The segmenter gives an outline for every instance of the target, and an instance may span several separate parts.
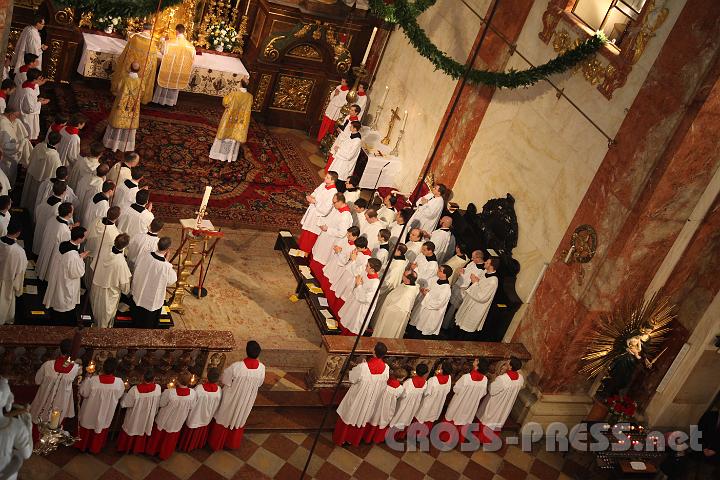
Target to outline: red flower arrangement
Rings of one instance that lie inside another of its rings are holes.
[[[637,403],[627,395],[615,395],[608,398],[606,401],[611,415],[616,416],[619,422],[624,422],[631,420],[636,412],[637,408]]]

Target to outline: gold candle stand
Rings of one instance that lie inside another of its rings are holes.
[[[399,114],[398,116],[399,106],[394,109],[390,109],[391,115],[387,133],[385,137],[380,142],[385,145],[389,145],[391,136],[394,126],[395,121],[400,119]]]

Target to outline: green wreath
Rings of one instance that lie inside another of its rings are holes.
[[[152,15],[157,11],[158,0],[54,0],[59,6],[75,8],[78,13],[78,19],[83,13],[92,12],[95,18],[107,16],[130,18],[143,18],[147,16]],[[161,5],[163,9],[182,3],[182,0],[163,0]]]
[[[404,0],[396,0],[390,5],[381,0],[369,0],[372,13],[388,22],[398,24],[418,53],[429,60],[434,66],[454,79],[462,77],[466,72],[466,66],[449,57],[432,43],[425,32],[417,23],[417,16],[435,4],[435,0],[418,0],[411,4]],[[530,86],[552,75],[565,72],[573,68],[586,59],[597,53],[607,40],[602,31],[597,33],[578,45],[544,64],[520,71],[512,69],[506,72],[495,72],[473,68],[468,75],[468,82],[510,89]]]

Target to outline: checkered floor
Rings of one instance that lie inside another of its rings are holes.
[[[19,478],[23,480],[97,480],[162,480],[283,479],[299,479],[314,437],[304,434],[247,434],[240,450],[214,452],[204,449],[187,454],[177,453],[165,462],[142,455],[123,455],[116,453],[110,444],[99,456],[81,454],[71,448],[63,448],[45,457],[33,456],[24,465]],[[464,479],[504,479],[508,480],[531,479],[551,480],[575,478],[589,479],[587,459],[571,455],[568,460],[559,454],[540,451],[529,455],[514,447],[506,447],[498,453],[478,452],[471,453],[431,451],[427,453],[394,451],[385,446],[362,445],[357,448],[338,448],[332,444],[330,435],[322,434],[309,469],[309,478],[328,480],[356,479],[361,480],[387,479],[410,480],[428,478],[447,480]]]

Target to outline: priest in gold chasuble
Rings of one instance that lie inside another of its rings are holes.
[[[103,141],[104,146],[113,151],[133,151],[135,147],[135,141],[136,131],[139,125],[140,107],[139,98],[142,94],[143,83],[139,77],[140,64],[136,62],[131,64],[130,71],[125,73],[125,77],[118,82],[116,96],[110,114]]]
[[[233,92],[225,96],[223,100],[223,106],[226,108],[219,124],[217,134],[211,149],[210,158],[225,161],[236,161],[241,145],[246,142],[250,122],[253,97],[244,86],[239,91]]]
[[[186,89],[189,83],[195,57],[195,49],[192,43],[185,39],[185,29],[184,25],[180,24],[176,26],[176,38],[166,43],[164,48],[164,52],[157,81],[158,85],[153,96],[153,102],[163,105],[172,106],[176,106],[179,90]]]
[[[143,24],[143,31],[132,36],[129,40],[120,56],[118,57],[114,73],[111,78],[111,90],[114,95],[117,95],[120,82],[126,77],[132,63],[136,62],[141,66],[138,75],[141,80],[142,88],[142,93],[141,102],[145,104],[149,103],[153,97],[153,92],[158,60],[158,48],[157,41],[152,38],[152,26],[149,24]]]

